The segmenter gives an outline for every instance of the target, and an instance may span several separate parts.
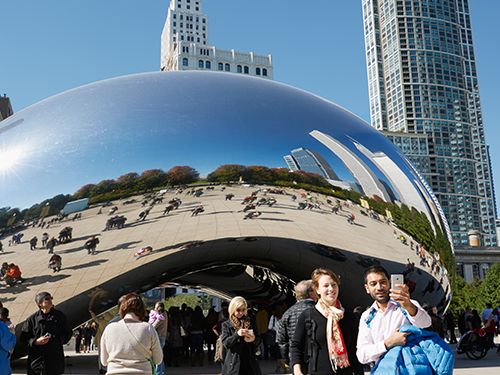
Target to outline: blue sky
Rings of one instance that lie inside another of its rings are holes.
[[[7,94],[16,112],[51,96],[82,85],[117,76],[160,70],[160,39],[170,0],[101,0],[73,1],[61,0],[45,1],[25,0],[2,2],[2,49],[0,53],[0,95]],[[336,103],[369,122],[369,108],[366,77],[361,0],[321,0],[314,2],[315,6],[308,9],[309,2],[296,0],[204,0],[202,11],[210,16],[210,44],[220,48],[273,56],[274,79],[316,94]],[[500,130],[495,113],[500,102],[498,65],[500,60],[499,44],[496,40],[496,19],[500,13],[500,0],[470,0],[470,5],[487,142],[491,147],[494,178],[500,190],[500,150],[497,146]]]

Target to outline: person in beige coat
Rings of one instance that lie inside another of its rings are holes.
[[[101,339],[101,361],[103,365],[107,366],[107,375],[120,374],[135,374],[152,375],[152,365],[158,365],[162,363],[163,359],[163,354],[158,335],[154,327],[150,324],[143,321],[146,315],[146,310],[143,302],[140,296],[135,293],[128,293],[120,306],[120,315],[122,320],[118,322],[109,324],[106,328]]]

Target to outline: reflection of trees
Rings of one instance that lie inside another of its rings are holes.
[[[183,185],[192,183],[198,181],[199,177],[199,173],[193,168],[189,166],[177,166],[170,169],[167,173],[167,177],[169,182],[171,186],[179,185]]]
[[[271,168],[256,165],[247,167],[242,165],[232,164],[222,165],[207,176],[208,182],[217,182],[224,183],[237,182],[241,179],[248,183],[270,183],[285,186],[290,186],[300,184],[308,184],[315,188],[326,188],[327,193],[331,193],[332,186],[320,175],[303,171],[295,171],[291,172],[286,168]]]
[[[432,254],[438,253],[441,260],[451,276],[455,274],[455,261],[451,246],[439,225],[435,225],[435,233],[426,215],[413,207],[410,209],[402,203],[401,208],[394,204],[390,204],[388,208],[392,215],[395,225],[400,229],[410,235]]]
[[[38,204],[36,204],[29,208],[21,211],[17,208],[13,209],[9,207],[0,208],[0,228],[6,228],[10,219],[14,217],[15,219],[11,225],[14,226],[24,220],[29,220],[41,217],[42,210],[49,205],[49,210],[48,215],[59,213],[72,198],[68,195],[59,194]]]
[[[242,177],[246,170],[246,166],[235,164],[227,164],[219,167],[214,171],[207,176],[207,180],[211,182],[215,182],[217,181],[223,183],[229,183],[232,181],[237,182]]]

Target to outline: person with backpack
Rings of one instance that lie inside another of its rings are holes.
[[[294,375],[314,374],[359,375],[364,375],[364,370],[356,356],[356,344],[358,336],[358,319],[353,313],[344,309],[338,299],[340,281],[338,276],[332,271],[328,269],[318,268],[312,272],[311,276],[313,287],[318,297],[318,301],[315,306],[302,312],[298,319],[291,347],[292,366]]]

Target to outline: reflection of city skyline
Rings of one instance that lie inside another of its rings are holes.
[[[375,196],[382,198],[385,202],[390,202],[390,196],[385,187],[379,180],[373,171],[369,168],[365,162],[346,146],[341,143],[332,137],[319,131],[315,130],[309,134],[325,145],[327,147],[336,155],[340,158],[353,177],[361,186],[364,192],[364,194],[371,198]]]
[[[369,149],[353,138],[347,137],[361,154],[368,158],[385,177],[388,181],[376,178],[374,171],[369,168],[365,162],[345,145],[341,144],[332,137],[318,131],[314,131],[309,134],[317,139],[330,149],[343,163],[355,181],[330,180],[325,170],[334,170],[331,166],[319,152],[301,148],[292,150],[292,154],[284,157],[290,170],[301,170],[322,175],[333,185],[350,190],[354,190],[368,196],[367,192],[383,192],[384,196],[376,194],[387,202],[394,202],[398,201],[409,207],[413,207],[426,215],[430,223],[434,227],[436,223],[444,223],[447,236],[451,240],[449,229],[440,205],[436,205],[436,197],[427,197],[427,193],[433,195],[430,189],[421,176],[410,179],[406,173],[390,158],[382,151],[371,152]],[[408,160],[401,156],[413,172],[417,172]]]

